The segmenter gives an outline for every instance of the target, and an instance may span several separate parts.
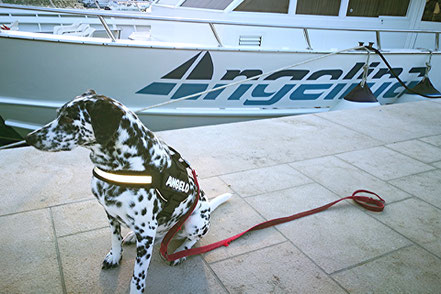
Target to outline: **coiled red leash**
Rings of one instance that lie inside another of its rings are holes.
[[[180,229],[185,222],[195,209],[199,199],[200,191],[199,184],[198,184],[196,172],[192,170],[194,180],[197,187],[197,196],[192,206],[189,210],[180,220],[175,226],[171,228],[164,238],[161,244],[160,253],[167,261],[171,261],[188,256],[201,254],[215,249],[222,246],[229,246],[229,244],[243,235],[249,232],[263,229],[280,224],[284,223],[310,215],[323,211],[344,200],[352,199],[358,204],[368,210],[378,212],[383,211],[385,206],[385,201],[380,196],[373,192],[366,190],[357,190],[350,196],[340,199],[317,208],[299,213],[289,216],[270,220],[254,226],[247,230],[229,238],[204,246],[181,251],[168,255],[167,250],[169,242]],[[362,193],[369,194],[379,198],[377,199],[366,196],[358,196]]]

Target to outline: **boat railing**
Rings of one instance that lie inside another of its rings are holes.
[[[0,3],[0,8],[15,9],[46,12],[51,13],[73,15],[79,15],[87,17],[95,17],[100,20],[109,38],[113,41],[117,41],[107,24],[104,18],[115,18],[143,20],[200,24],[204,24],[208,25],[219,47],[224,47],[221,39],[216,29],[216,25],[241,26],[261,27],[266,28],[294,29],[303,31],[303,34],[308,50],[314,50],[308,33],[312,30],[334,31],[357,32],[368,32],[375,33],[376,39],[376,45],[380,50],[382,46],[381,33],[398,33],[421,34],[434,34],[434,51],[439,51],[440,46],[439,42],[441,31],[437,30],[411,29],[381,29],[359,28],[322,27],[314,26],[303,26],[284,24],[273,24],[257,22],[248,22],[225,20],[215,20],[198,18],[194,18],[150,15],[146,13],[140,13],[118,12],[105,10],[85,9],[80,9],[56,8],[44,7],[28,6],[12,4],[6,4]]]

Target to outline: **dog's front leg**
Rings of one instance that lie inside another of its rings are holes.
[[[152,222],[147,225],[151,228],[135,230],[136,237],[137,241],[137,257],[135,262],[134,271],[131,283],[130,293],[144,293],[146,282],[147,271],[152,255],[153,245],[156,233],[156,229],[157,225]]]
[[[122,257],[122,248],[121,244],[122,240],[121,233],[121,229],[120,224],[117,219],[116,219],[108,214],[107,215],[110,225],[112,232],[112,246],[110,251],[105,258],[103,262],[102,268],[105,269],[113,268],[119,265],[119,263]]]

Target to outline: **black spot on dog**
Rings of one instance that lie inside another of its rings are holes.
[[[147,252],[144,246],[139,246],[137,249],[137,256],[142,257],[147,254]]]
[[[156,214],[159,210],[158,200],[156,199],[155,198],[154,203],[153,214]]]

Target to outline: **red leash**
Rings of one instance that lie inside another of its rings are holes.
[[[195,201],[189,210],[180,220],[175,226],[171,228],[162,241],[160,251],[161,255],[168,261],[172,261],[183,257],[201,254],[215,249],[222,246],[229,246],[230,243],[248,232],[252,231],[259,230],[287,222],[323,211],[340,202],[341,201],[351,199],[366,209],[372,211],[378,212],[383,211],[385,202],[380,196],[373,192],[366,190],[357,190],[350,196],[340,199],[317,208],[299,213],[289,216],[270,220],[254,226],[247,230],[236,235],[218,242],[204,246],[181,251],[173,254],[168,254],[167,251],[169,242],[181,228],[182,226],[195,209],[200,195],[200,190],[195,170],[192,170],[194,180],[197,187],[197,196]],[[357,196],[361,193],[366,193],[377,197],[378,199],[365,196]]]

